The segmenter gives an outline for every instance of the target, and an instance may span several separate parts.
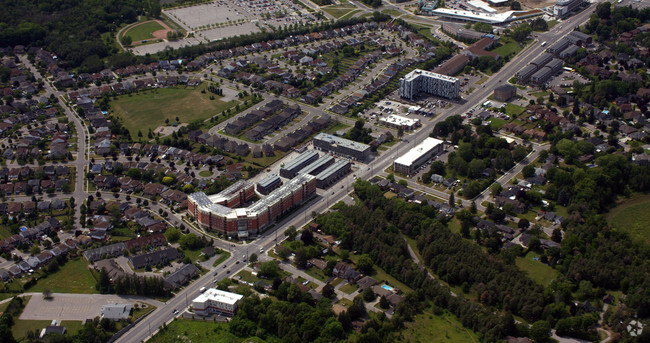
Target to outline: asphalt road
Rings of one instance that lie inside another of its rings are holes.
[[[65,93],[60,91],[53,87],[49,81],[45,79],[31,63],[28,59],[26,55],[20,55],[21,60],[34,76],[44,79],[44,87],[46,91],[44,96],[48,97],[53,94],[60,102],[61,106],[70,122],[74,124],[76,135],[77,133],[77,149],[76,160],[65,165],[73,165],[76,169],[75,182],[75,190],[70,194],[75,200],[75,222],[78,223],[80,218],[80,206],[87,195],[84,191],[85,167],[88,162],[88,158],[89,136],[86,127],[78,116],[69,108],[65,105],[63,97]]]

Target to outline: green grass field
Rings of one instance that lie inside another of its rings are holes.
[[[222,263],[227,259],[229,258],[231,254],[228,252],[224,252],[226,251],[222,252],[220,256],[214,261],[213,266],[214,267],[215,267]]]
[[[510,55],[515,55],[519,53],[524,47],[517,42],[510,38],[505,37],[501,41],[501,46],[492,50],[497,53],[503,57]]]
[[[98,293],[95,287],[95,280],[92,275],[90,270],[87,268],[88,264],[83,258],[67,261],[57,272],[39,280],[36,285],[29,289],[30,292],[41,292],[46,288],[55,293],[80,293],[85,294]]]
[[[507,123],[507,121],[502,119],[496,118],[492,118],[488,121],[490,121],[490,124],[493,131],[497,131],[500,130],[501,127]]]
[[[505,110],[505,114],[509,115],[510,117],[517,116],[522,113],[525,109],[524,107],[512,104],[506,104]]]
[[[214,173],[208,170],[204,170],[200,172],[199,171],[199,176],[204,177],[211,177],[213,174]]]
[[[516,264],[519,269],[527,273],[530,278],[537,283],[543,286],[548,286],[551,280],[555,279],[559,273],[556,270],[545,264],[532,258],[539,257],[539,255],[531,252],[524,257],[518,257],[516,260]]]
[[[149,128],[153,130],[160,126],[165,125],[165,120],[169,118],[170,124],[178,116],[180,123],[187,123],[208,118],[217,114],[238,104],[237,100],[226,102],[217,99],[209,100],[210,93],[202,94],[201,90],[207,88],[207,84],[202,84],[194,89],[188,88],[163,88],[151,90],[130,96],[124,95],[111,102],[111,106],[113,113],[122,119],[123,124],[130,132],[133,139],[137,139],[138,129],[146,139]]]
[[[436,315],[429,309],[416,316],[413,322],[406,323],[406,328],[402,333],[402,342],[429,342],[434,343],[455,342],[478,342],[478,335],[474,332],[463,327],[456,317],[448,313],[444,313],[441,315]]]
[[[159,30],[164,30],[165,28],[158,23],[154,21],[150,21],[136,25],[123,33],[123,36],[130,36],[133,42],[139,42],[137,41],[147,40],[155,38],[152,33]]]
[[[16,340],[20,341],[26,336],[28,331],[36,331],[40,334],[40,330],[51,324],[51,320],[21,320],[17,319],[11,329],[13,335]]]
[[[319,280],[324,282],[329,279],[329,277],[325,275],[323,271],[317,268],[312,266],[312,267],[306,270],[305,272],[309,275]]]
[[[352,294],[353,293],[358,289],[358,285],[354,284],[348,284],[341,286],[339,289],[343,292],[348,294]]]
[[[353,10],[354,10],[354,7],[322,7],[321,9],[325,12],[331,15],[337,19],[338,19],[347,14]]]
[[[393,17],[398,17],[403,14],[402,12],[392,9],[385,9],[387,10],[383,10],[380,12],[389,15]]]
[[[650,219],[650,195],[645,195],[635,194],[630,199],[626,199],[619,203],[618,206],[612,209],[607,216],[608,222],[615,228],[627,233],[632,240],[646,244],[650,244]]]
[[[349,19],[353,17],[356,14],[362,11],[358,9],[357,9],[350,12],[340,18],[341,19]]]
[[[179,319],[174,321],[163,330],[158,333],[148,342],[155,343],[173,343],[182,342],[205,343],[215,343],[262,342],[264,341],[256,337],[246,338],[240,338],[229,332],[228,324],[224,323],[215,323],[211,321],[198,321],[191,320]]]

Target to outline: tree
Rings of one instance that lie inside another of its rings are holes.
[[[511,10],[521,10],[521,4],[517,1],[511,1],[510,6]]]
[[[358,270],[364,274],[368,274],[372,273],[374,264],[372,260],[368,254],[364,254],[359,257],[359,258],[356,264]]]
[[[385,296],[382,295],[380,298],[379,302],[379,306],[383,309],[388,309],[390,307],[390,303],[388,301]]]
[[[530,225],[530,224],[529,220],[523,218],[519,220],[518,224],[518,228],[523,229],[527,229]]]
[[[560,243],[562,239],[562,232],[560,228],[555,228],[552,233],[551,239],[555,242]]]
[[[344,261],[349,259],[349,251],[345,249],[341,249],[339,253],[340,256],[343,261],[344,259]]]
[[[596,12],[597,16],[601,19],[608,19],[611,15],[611,3],[609,2],[604,2],[597,5]]]
[[[291,225],[285,232],[285,236],[287,237],[287,240],[292,241],[296,239],[297,233],[295,226]]]
[[[371,287],[367,287],[362,293],[362,296],[365,302],[371,302],[375,300],[376,296]]]
[[[450,195],[449,200],[449,206],[453,208],[455,207],[455,194],[453,191]]]
[[[249,258],[250,262],[252,263],[256,263],[258,261],[258,257],[257,254],[253,253]]]
[[[322,295],[327,298],[330,298],[335,294],[334,287],[328,283],[323,287],[322,291]]]
[[[30,249],[30,254],[33,256],[39,254],[41,251],[40,247],[37,245],[33,245]]]
[[[42,293],[44,299],[48,300],[52,298],[52,294],[49,288],[45,288]]]
[[[132,40],[131,36],[124,36],[122,39],[122,41],[123,45],[128,46],[130,46],[132,44]]]
[[[534,176],[535,174],[535,169],[533,165],[529,164],[522,169],[522,174],[524,178],[529,178]]]
[[[530,337],[534,342],[538,343],[542,343],[547,341],[550,336],[551,332],[551,328],[549,323],[545,320],[541,320],[534,323],[533,324],[530,329]]]
[[[301,240],[304,244],[306,246],[311,245],[313,242],[313,234],[308,228],[307,230],[303,230],[301,234]]]
[[[267,278],[273,278],[278,276],[279,274],[279,268],[277,264],[273,261],[268,261],[261,264],[260,269],[259,275],[262,277]]]

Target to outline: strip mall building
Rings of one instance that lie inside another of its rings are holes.
[[[245,208],[241,207],[255,196],[254,184],[247,181],[239,181],[217,194],[209,196],[202,192],[193,193],[188,196],[188,211],[197,221],[202,228],[212,230],[225,235],[244,238],[251,234],[257,234],[272,223],[279,217],[310,198],[316,193],[316,178],[308,174],[300,174],[262,199]]]

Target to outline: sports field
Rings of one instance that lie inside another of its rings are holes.
[[[226,102],[219,100],[219,97],[209,92],[204,93],[200,91],[208,87],[205,83],[193,89],[189,88],[159,88],[136,94],[120,96],[111,102],[111,108],[114,114],[121,118],[123,124],[130,132],[132,137],[137,140],[138,131],[142,131],[143,139],[147,138],[148,129],[153,130],[165,124],[167,118],[171,124],[178,117],[180,123],[190,123],[196,120],[204,120],[238,104],[237,100]],[[211,95],[215,96],[216,100],[210,100]]]
[[[650,244],[650,219],[650,195],[635,194],[629,199],[624,200],[611,210],[607,216],[608,222],[615,228],[628,234],[633,241],[642,243],[647,245]]]
[[[148,21],[134,26],[126,31],[122,36],[130,36],[133,42],[135,42],[157,38],[152,34],[156,31],[167,29],[155,21]]]

